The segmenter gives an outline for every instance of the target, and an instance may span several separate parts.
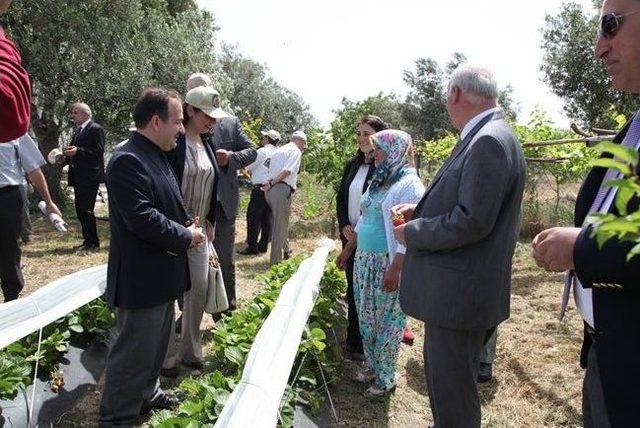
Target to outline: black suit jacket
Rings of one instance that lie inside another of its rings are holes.
[[[574,249],[575,271],[583,287],[592,289],[594,317],[596,334],[595,345],[606,405],[608,410],[610,422],[613,427],[637,426],[640,421],[640,397],[637,392],[640,381],[640,257],[636,257],[627,263],[626,256],[633,245],[615,239],[609,240],[600,251],[595,240],[590,237],[592,227],[585,227],[578,237]],[[576,201],[574,221],[576,227],[581,227],[591,207],[606,172],[606,168],[592,168],[582,185]],[[581,357],[581,366],[586,367],[588,351],[593,342],[591,336],[585,333]],[[613,141],[617,143],[621,143],[628,129],[628,124]],[[631,210],[638,210],[638,198],[631,202]],[[611,212],[618,213],[613,205]]]
[[[238,170],[251,164],[257,158],[257,153],[251,141],[244,132],[240,121],[235,117],[227,117],[217,120],[214,126],[212,141],[215,150],[224,149],[233,152],[230,157],[228,165],[224,167],[220,167],[220,178],[218,186],[218,193],[221,204],[225,214],[228,219],[235,219],[238,211],[239,199],[239,184],[237,174]]]
[[[71,144],[77,147],[77,154],[72,158],[66,157],[64,164],[69,164],[68,180],[68,184],[73,187],[80,186],[84,184],[92,184],[104,182],[104,158],[105,142],[106,138],[104,129],[96,122],[90,121],[81,132],[74,137]]]
[[[138,309],[151,307],[174,300],[190,288],[187,252],[192,238],[189,230],[184,226],[188,219],[177,182],[164,153],[144,136],[134,131],[128,144],[114,154],[107,167],[107,186],[109,194],[109,209],[111,238],[108,264],[106,298],[111,306],[128,309]]]
[[[207,219],[213,227],[215,224],[215,206],[217,199],[217,190],[220,174],[220,169],[217,163],[210,134],[203,134],[201,137],[207,154],[213,166],[215,173],[215,177]],[[172,169],[176,176],[179,186],[182,187],[182,180],[184,172],[186,153],[186,139],[184,135],[180,135],[177,140],[177,144],[175,149],[166,154]]]
[[[360,167],[364,162],[364,156],[361,151],[356,156],[349,160],[344,169],[336,198],[336,206],[340,237],[343,243],[346,243],[346,239],[341,231],[345,226],[350,225],[348,208],[349,206],[349,188]],[[367,190],[370,180],[375,170],[375,167],[371,161],[366,179],[361,191],[361,195]]]

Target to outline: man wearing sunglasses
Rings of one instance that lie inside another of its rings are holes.
[[[576,200],[575,228],[559,227],[545,230],[533,239],[533,251],[537,264],[550,271],[565,271],[565,294],[572,286],[577,307],[584,320],[585,331],[580,363],[586,371],[583,387],[584,427],[619,427],[638,426],[640,419],[638,388],[640,384],[640,256],[627,261],[626,257],[633,244],[611,239],[601,249],[591,236],[592,228],[585,223],[585,218],[592,213],[618,213],[614,204],[617,189],[605,186],[606,181],[618,178],[617,171],[594,167],[586,178]],[[605,62],[615,89],[635,94],[640,94],[640,0],[605,0],[602,7],[599,32],[595,48],[596,57]],[[640,151],[640,114],[636,113],[613,142]],[[636,198],[630,202],[629,212],[637,211],[640,201]]]

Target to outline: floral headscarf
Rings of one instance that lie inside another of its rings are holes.
[[[388,187],[405,175],[414,171],[410,161],[412,141],[411,136],[407,133],[403,131],[390,129],[381,131],[371,136],[374,147],[378,148],[386,153],[387,157],[376,169],[370,183],[370,189],[374,190],[380,187],[384,186]]]

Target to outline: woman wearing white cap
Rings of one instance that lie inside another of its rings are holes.
[[[172,329],[167,355],[163,364],[162,375],[173,377],[178,375],[178,362],[192,369],[202,369],[203,363],[200,324],[203,316],[208,280],[209,244],[213,239],[213,228],[215,224],[215,210],[217,181],[219,176],[219,170],[211,140],[210,130],[218,119],[229,115],[219,107],[220,99],[219,94],[212,87],[197,87],[187,92],[183,109],[185,134],[178,137],[176,148],[167,154],[170,163],[179,183],[186,208],[193,219],[206,228],[207,243],[188,250],[188,256],[191,286],[184,296],[180,350],[176,347],[174,329]]]

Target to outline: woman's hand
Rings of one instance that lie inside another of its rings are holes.
[[[397,267],[393,262],[388,268],[385,273],[383,279],[383,291],[388,292],[388,293],[397,291],[399,287],[399,283],[401,271],[401,267]]]
[[[351,225],[347,225],[342,228],[342,232],[343,236],[348,240],[346,241],[350,241],[353,239],[354,235],[354,230],[352,226]]]
[[[207,221],[206,228],[206,233],[208,240],[212,243],[214,242],[215,232],[215,227],[211,225],[211,223]]]
[[[353,251],[348,248],[350,247],[345,247],[342,251],[338,256],[336,260],[336,264],[337,266],[340,270],[344,270],[346,268],[348,261],[351,256],[352,252]]]

